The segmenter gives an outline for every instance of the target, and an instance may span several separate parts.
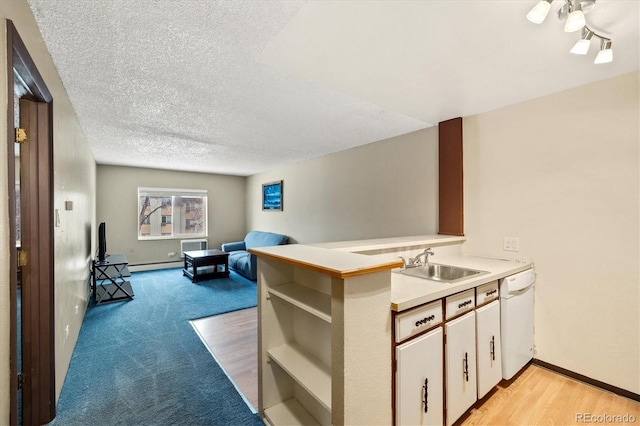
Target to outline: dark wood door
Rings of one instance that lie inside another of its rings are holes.
[[[20,127],[26,130],[28,140],[20,145],[21,252],[25,255],[21,270],[22,308],[22,372],[24,379],[22,388],[23,414],[23,425],[42,424],[49,422],[55,414],[54,312],[53,249],[53,210],[51,170],[52,158],[50,127],[50,104],[20,99]]]

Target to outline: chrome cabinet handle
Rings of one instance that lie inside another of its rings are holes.
[[[490,353],[493,361],[495,361],[495,336],[493,336],[491,337],[490,348]]]
[[[423,387],[423,393],[424,397],[423,401],[424,407],[424,413],[427,413],[428,411],[428,378],[425,378],[424,384]]]
[[[463,376],[464,376],[466,381],[468,382],[469,380],[468,358],[468,354],[466,351],[465,354],[463,361]]]

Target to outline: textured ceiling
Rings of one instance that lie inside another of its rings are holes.
[[[100,0],[28,0],[52,57],[98,163],[242,175],[249,175],[424,128],[448,118],[470,115],[639,69],[639,1],[599,0],[587,19],[591,27],[613,38],[614,63],[597,66],[592,64],[597,48],[594,40],[589,56],[580,57],[567,53],[578,36],[562,32],[562,23],[553,14],[561,2],[556,0],[551,15],[538,27],[523,17],[536,0],[354,1],[322,1]]]

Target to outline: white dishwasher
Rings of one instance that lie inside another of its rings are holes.
[[[533,269],[528,269],[519,273],[503,278],[500,285],[501,324],[502,354],[502,375],[504,379],[510,379],[533,358],[534,334],[534,285],[535,277]]]

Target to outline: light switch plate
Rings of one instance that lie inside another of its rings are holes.
[[[519,250],[519,238],[517,237],[504,237],[503,242],[503,248],[505,251],[509,251],[518,252]]]

